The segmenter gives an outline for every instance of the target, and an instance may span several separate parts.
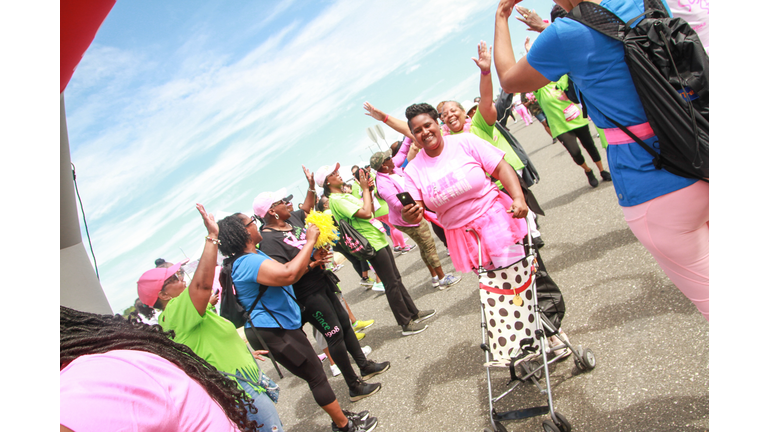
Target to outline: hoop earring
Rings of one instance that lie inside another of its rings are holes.
[[[279,219],[279,216],[276,214],[274,214],[275,219]]]

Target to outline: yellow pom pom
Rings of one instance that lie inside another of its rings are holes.
[[[336,232],[336,228],[331,215],[330,215],[312,210],[306,218],[306,224],[313,224],[318,227],[320,233],[314,247],[319,248],[329,245],[333,245],[339,238]]]

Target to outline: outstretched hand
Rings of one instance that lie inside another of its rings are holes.
[[[478,45],[478,58],[471,58],[483,72],[489,71],[491,66],[492,60],[492,47],[488,47],[485,41],[481,41]]]
[[[204,224],[208,232],[209,236],[218,237],[219,229],[214,217],[212,214],[208,214],[202,204],[197,203],[196,207],[203,219]]]
[[[500,0],[499,4],[497,8],[497,15],[502,18],[507,19],[512,15],[514,6],[523,0]]]
[[[379,121],[383,121],[384,120],[386,115],[381,111],[377,109],[368,102],[366,101],[364,104],[364,109],[369,112],[365,114]]]
[[[526,52],[529,52],[532,45],[532,42],[531,42],[529,37],[526,37],[526,39],[524,43],[524,45]]]
[[[310,172],[303,164],[302,168],[307,179],[309,183],[309,189],[312,190],[316,187],[315,186],[314,173]]]
[[[542,18],[534,10],[530,10],[522,6],[516,6],[516,11],[522,15],[515,18],[528,26],[528,31],[534,31],[540,33],[546,28],[548,24],[544,22]]]

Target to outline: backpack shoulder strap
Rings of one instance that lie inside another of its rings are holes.
[[[584,1],[579,4],[570,11],[566,16],[598,32],[616,40],[623,42],[628,27],[626,23],[606,8],[592,2]]]

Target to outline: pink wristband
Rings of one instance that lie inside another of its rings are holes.
[[[490,74],[490,70],[486,70],[488,71],[481,71],[481,75],[486,75]]]
[[[385,124],[386,123],[388,119],[388,115],[388,114],[384,116],[386,117],[382,120]]]

